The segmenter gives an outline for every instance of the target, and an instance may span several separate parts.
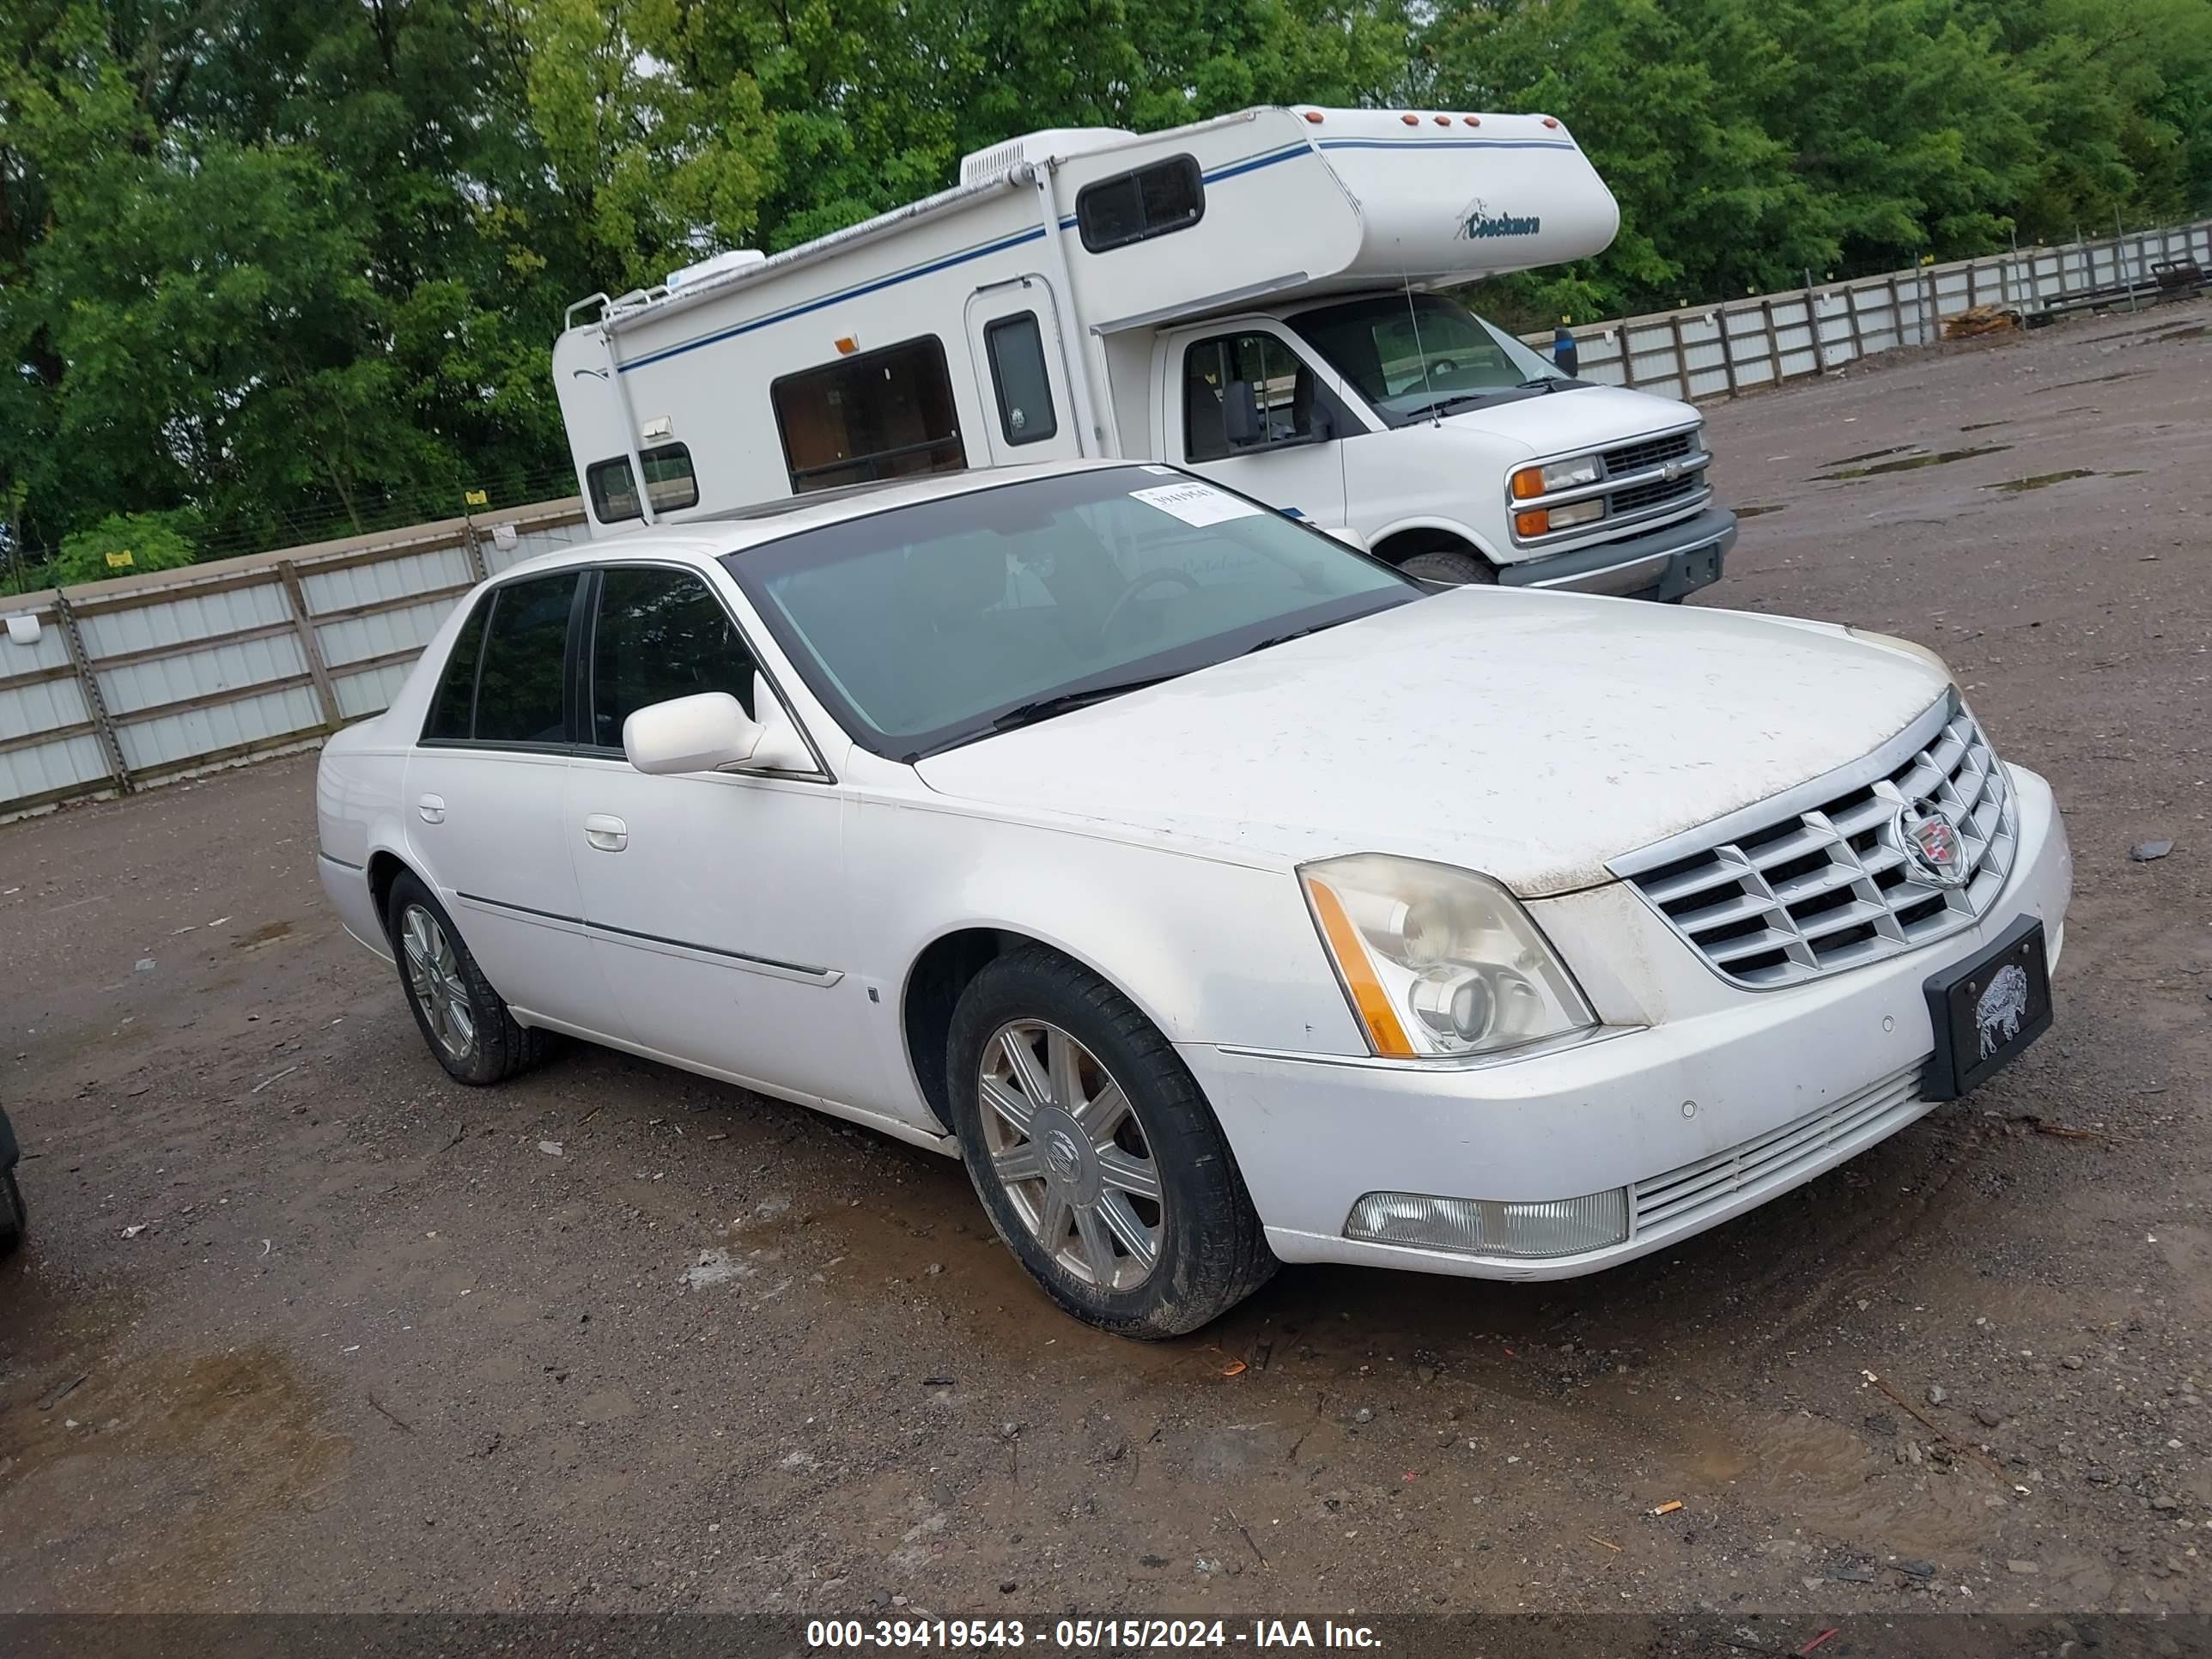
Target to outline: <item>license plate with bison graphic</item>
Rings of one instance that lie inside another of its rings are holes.
[[[1925,984],[1935,1036],[1935,1051],[1923,1081],[1923,1097],[1931,1100],[1952,1099],[1970,1092],[2018,1055],[2051,1024],[2052,1012],[2045,933],[2040,920],[2030,917],[2017,921],[1993,947],[1975,960],[1929,978]]]

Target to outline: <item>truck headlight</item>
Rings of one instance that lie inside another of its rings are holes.
[[[1510,493],[1516,501],[1532,499],[1553,491],[1598,482],[1599,473],[1597,459],[1594,455],[1561,460],[1520,469],[1510,478]]]
[[[1429,861],[1364,853],[1303,866],[1301,879],[1325,947],[1374,1054],[1386,1057],[1454,1056],[1494,1052],[1591,1027],[1597,1022],[1586,1000],[1522,907],[1498,884],[1481,875]]]
[[[1594,497],[1582,502],[1549,508],[1522,509],[1515,514],[1516,533],[1527,539],[1601,519],[1606,513],[1603,499]]]

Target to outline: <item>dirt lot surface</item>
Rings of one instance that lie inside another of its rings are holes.
[[[1752,512],[1726,580],[1699,601],[1844,620],[1924,640],[1949,658],[2003,753],[2055,781],[2079,861],[2055,1030],[1996,1082],[1806,1188],[1670,1253],[1593,1279],[1531,1287],[1295,1267],[1212,1330],[1158,1347],[1097,1337],[1053,1311],[995,1243],[957,1164],[677,1072],[586,1048],[493,1093],[453,1085],[423,1051],[391,972],[342,937],[315,884],[310,757],[0,828],[0,1091],[25,1139],[33,1243],[0,1276],[0,1610],[712,1609],[848,1613],[1697,1608],[1873,1615],[1924,1609],[2203,1611],[2212,1524],[2212,350],[2203,308],[2172,308],[1884,362],[1708,411],[1724,496]]]

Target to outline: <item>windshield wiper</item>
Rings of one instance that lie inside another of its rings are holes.
[[[1068,690],[1018,705],[993,719],[991,731],[1002,732],[1031,724],[1079,708],[1154,685],[1181,676],[1163,673]]]
[[[1241,655],[1248,655],[1278,646],[1338,626],[1353,618],[1340,618],[1336,620],[1315,623],[1263,639],[1246,649]]]

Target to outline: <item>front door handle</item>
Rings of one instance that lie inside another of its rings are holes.
[[[422,821],[429,824],[439,824],[444,822],[447,805],[441,796],[433,793],[425,793],[418,799],[417,810]]]
[[[588,844],[596,850],[612,853],[621,852],[626,848],[628,839],[627,826],[622,818],[603,814],[592,814],[583,819],[584,834]]]

